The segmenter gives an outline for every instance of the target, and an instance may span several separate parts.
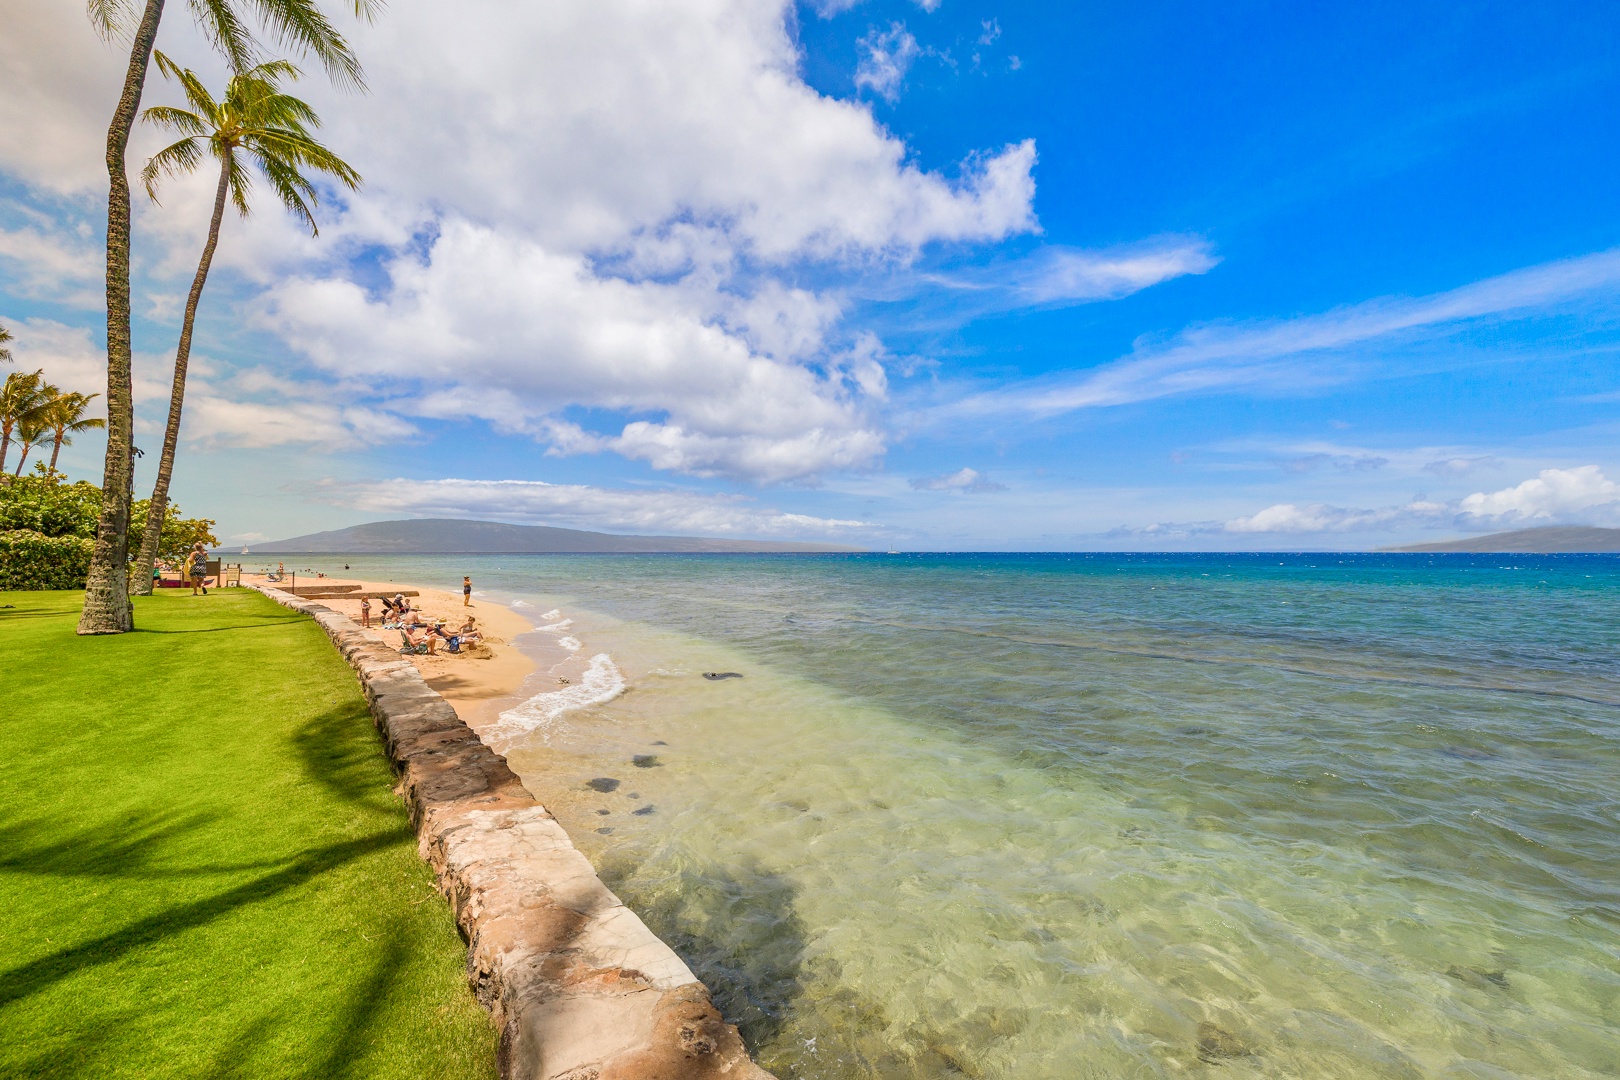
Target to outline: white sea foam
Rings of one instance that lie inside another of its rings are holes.
[[[559,609],[555,608],[541,615],[541,618],[548,620],[560,619],[561,613]]]
[[[599,653],[591,658],[588,668],[577,683],[539,694],[516,706],[501,713],[495,726],[485,736],[498,751],[505,751],[524,736],[548,728],[567,712],[608,702],[623,693],[627,687],[623,674],[607,653]]]
[[[510,606],[515,607],[532,607],[532,605],[520,599],[511,600]],[[554,616],[556,613],[554,612],[542,617],[550,618]]]

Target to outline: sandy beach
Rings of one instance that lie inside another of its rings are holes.
[[[497,712],[518,700],[520,687],[535,668],[535,662],[512,644],[514,638],[535,628],[533,623],[513,609],[474,595],[470,605],[464,607],[461,593],[400,581],[377,581],[351,577],[318,577],[299,575],[296,584],[300,590],[324,586],[360,585],[365,592],[417,591],[411,602],[430,620],[441,619],[458,626],[470,614],[476,617],[491,655],[483,656],[440,653],[431,656],[415,655],[407,657],[420,671],[425,681],[454,707],[461,718],[476,730],[493,719]],[[372,600],[371,636],[397,650],[401,643],[401,632],[381,629],[383,608],[380,600]],[[360,601],[322,597],[319,602],[360,622]],[[281,583],[267,581],[264,575],[243,573],[244,582],[275,587]]]

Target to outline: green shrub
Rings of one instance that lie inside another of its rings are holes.
[[[80,536],[48,536],[33,530],[14,530],[0,532],[0,590],[69,590],[85,588],[94,541]]]
[[[0,531],[27,530],[49,537],[71,537],[94,538],[101,509],[101,489],[85,480],[68,484],[60,473],[49,473],[42,465],[35,473],[20,477],[0,477]],[[184,519],[177,504],[169,503],[161,532],[158,555],[162,559],[180,558],[199,540],[211,548],[219,543],[211,531],[216,522],[210,519]],[[131,559],[138,552],[148,513],[149,499],[134,502],[130,519]]]
[[[100,488],[86,481],[64,483],[59,474],[48,475],[32,474],[27,476],[0,479],[0,531],[26,530],[52,537],[74,536],[88,538],[94,537],[101,506]]]

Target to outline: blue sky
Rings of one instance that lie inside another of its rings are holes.
[[[621,531],[816,538],[916,548],[1359,548],[1561,521],[1620,526],[1620,463],[1612,452],[1620,393],[1620,223],[1615,208],[1620,12],[1608,5],[1138,5],[917,3],[559,3],[530,14],[472,2],[448,28],[427,4],[399,0],[373,29],[353,28],[374,91],[364,98],[300,84],[327,120],[327,138],[369,181],[358,197],[328,197],[315,241],[268,205],[247,222],[229,220],[204,308],[175,496],[244,542],[396,516],[470,516]],[[21,77],[0,90],[0,320],[18,336],[17,358],[75,389],[96,389],[100,133],[117,88],[118,60],[62,5],[26,0],[0,55]],[[211,180],[197,177],[136,220],[140,441],[157,446],[179,303],[199,246]],[[159,45],[217,81],[221,72],[175,11]],[[72,476],[97,477],[100,446],[90,437],[65,455]],[[133,162],[160,145],[142,132]]]

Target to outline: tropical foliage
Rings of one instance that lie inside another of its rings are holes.
[[[98,418],[88,418],[84,416],[91,402],[98,394],[87,395],[76,392],[58,395],[45,406],[42,420],[52,433],[53,448],[47,472],[54,472],[61,447],[72,443],[72,435],[88,430],[105,428],[105,420]]]
[[[181,68],[159,51],[154,57],[163,73],[180,84],[191,109],[160,106],[146,109],[144,119],[185,136],[152,157],[141,173],[146,193],[156,203],[161,179],[190,173],[210,157],[219,163],[219,175],[210,227],[186,305],[176,357],[167,426],[154,489],[130,588],[136,595],[151,592],[151,569],[157,556],[179,435],[190,352],[197,310],[218,241],[227,199],[244,218],[250,213],[251,162],[266,179],[284,206],[318,235],[313,209],[319,197],[306,172],[327,173],[352,190],[361,182],[357,172],[311,137],[310,129],[320,126],[317,114],[304,102],[280,91],[281,81],[300,77],[299,69],[284,60],[262,63],[229,79],[223,97],[217,101],[193,71]]]
[[[104,420],[84,416],[96,394],[66,393],[44,381],[42,370],[29,373],[13,372],[0,387],[0,477],[3,477],[12,442],[16,442],[22,450],[14,475],[21,475],[31,448],[47,440],[52,442],[52,450],[49,471],[54,471],[61,446],[71,444],[73,434],[106,426]]]
[[[106,283],[108,439],[103,473],[104,501],[79,630],[83,634],[123,633],[133,629],[133,611],[126,586],[134,452],[130,275],[131,213],[126,154],[166,0],[146,0],[137,15],[135,0],[87,0],[91,22],[109,41],[127,34],[130,48],[126,77],[108,128],[105,159],[109,181],[106,241]],[[258,65],[258,40],[243,15],[248,8],[272,39],[317,58],[337,85],[364,86],[359,60],[313,0],[191,0],[188,7],[205,36],[224,57],[233,72],[244,72]],[[378,0],[349,0],[355,15],[369,19],[378,7]]]
[[[9,375],[0,387],[0,476],[4,475],[5,466],[11,446],[14,441],[23,447],[23,459],[42,433],[43,418],[47,408],[60,391],[44,381],[42,370],[29,373],[16,372]]]
[[[86,581],[93,544],[89,538],[75,536],[50,537],[30,530],[0,531],[0,590],[50,590],[83,588]]]
[[[12,478],[0,486],[0,534],[15,531],[30,531],[50,538],[65,537],[94,538],[102,505],[102,490],[87,481],[68,483],[58,474],[50,473],[41,462],[31,475]],[[177,505],[171,504],[165,516],[159,553],[162,558],[178,558],[199,540],[212,548],[219,540],[211,533],[215,523],[212,519],[186,519]],[[137,512],[144,513],[148,505],[144,500],[134,504]]]
[[[12,361],[13,357],[6,345],[12,338],[12,334],[2,325],[0,325],[0,363],[8,363]]]

